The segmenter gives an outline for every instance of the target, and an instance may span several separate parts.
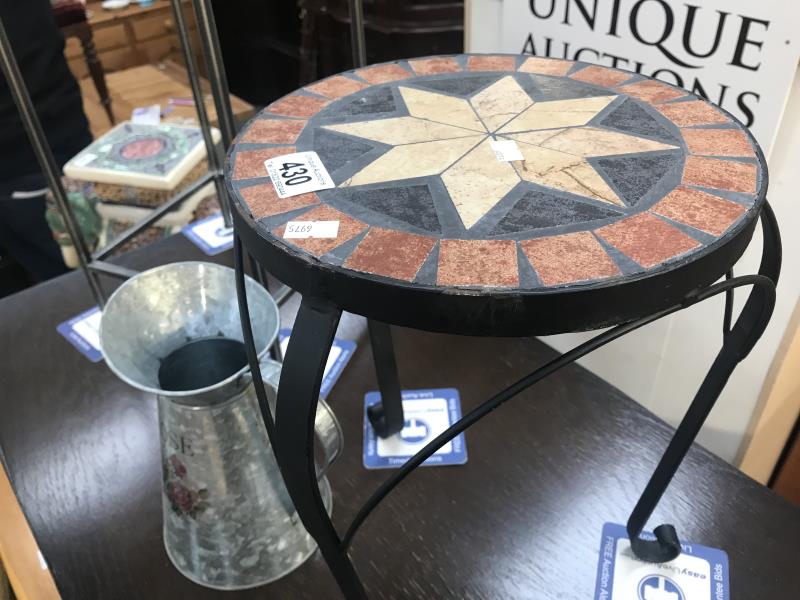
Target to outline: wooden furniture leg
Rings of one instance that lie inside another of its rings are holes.
[[[112,109],[112,103],[105,79],[104,69],[97,55],[92,33],[90,26],[86,23],[82,29],[86,32],[79,37],[84,53],[86,63],[98,93],[101,103],[105,110],[112,125],[116,124]]]

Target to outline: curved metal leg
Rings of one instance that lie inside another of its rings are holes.
[[[381,402],[370,406],[367,411],[369,420],[378,436],[382,438],[388,437],[402,430],[404,425],[404,417],[401,392],[391,334],[391,330],[389,325],[368,319],[368,327],[377,379],[381,397]]]
[[[292,502],[305,527],[316,541],[341,590],[348,600],[365,600],[367,596],[325,509],[319,490],[314,459],[314,424],[322,376],[341,313],[339,309],[325,302],[315,302],[304,298],[297,316],[281,375],[275,417],[271,413],[254,343],[244,277],[244,250],[241,239],[234,235],[234,259],[237,294],[244,341],[258,401],[267,434]]]
[[[280,379],[275,420],[276,439],[274,451],[286,485],[296,509],[306,529],[315,539],[344,596],[349,600],[366,600],[366,594],[358,576],[325,509],[319,490],[314,460],[314,424],[321,383],[327,359],[342,311],[325,300],[303,297],[287,350]]]
[[[776,221],[769,205],[765,204],[761,216],[764,239],[764,247],[758,275],[732,277],[687,296],[681,303],[635,321],[616,326],[573,348],[514,383],[474,409],[431,441],[380,485],[358,512],[341,541],[326,513],[317,487],[313,453],[313,424],[318,395],[325,364],[341,313],[340,309],[323,300],[304,298],[295,325],[281,379],[278,401],[275,451],[288,489],[305,526],[314,537],[346,598],[364,600],[365,593],[346,551],[361,525],[383,499],[417,467],[446,443],[495,409],[535,383],[591,352],[649,323],[720,294],[725,294],[729,304],[732,300],[732,292],[736,287],[752,286],[752,291],[736,323],[730,328],[730,306],[726,307],[723,347],[628,522],[628,531],[634,552],[644,560],[661,562],[676,557],[681,548],[673,526],[667,525],[656,528],[656,541],[645,541],[638,537],[736,365],[747,356],[764,331],[772,313],[781,260],[781,245]]]
[[[667,523],[654,528],[655,540],[643,540],[639,536],[701,428],[737,364],[747,356],[766,328],[771,316],[775,302],[774,285],[778,282],[781,260],[781,247],[779,234],[774,215],[769,205],[765,204],[761,217],[764,245],[759,273],[772,282],[772,286],[763,284],[754,286],[742,311],[734,326],[730,326],[733,296],[733,287],[726,294],[726,304],[723,331],[723,346],[718,354],[628,520],[627,529],[633,552],[640,559],[650,562],[664,562],[672,560],[680,554],[681,548],[675,528]]]
[[[579,345],[532,372],[472,410],[428,443],[390,476],[375,490],[353,519],[343,538],[343,545],[348,548],[360,527],[379,504],[393,490],[415,469],[453,438],[518,394],[539,381],[614,340],[657,320],[722,293],[729,297],[729,292],[737,287],[750,286],[754,288],[736,324],[727,336],[735,339],[716,361],[725,364],[729,352],[735,353],[737,363],[746,356],[758,340],[770,317],[774,305],[775,287],[780,270],[781,256],[780,240],[776,221],[769,205],[765,204],[761,216],[764,235],[764,246],[759,274],[736,277],[700,290],[684,299],[681,303],[635,321],[616,326]],[[652,542],[667,549],[658,551],[662,557],[672,550],[677,542],[675,532],[657,528],[656,532],[661,534],[661,541]],[[669,482],[668,478],[656,495],[649,496],[652,510]],[[706,385],[723,385],[731,373],[728,372],[720,383],[716,378]],[[641,532],[642,525],[637,529],[629,526],[632,541]],[[758,326],[750,327],[751,321],[759,322]],[[636,543],[637,547],[642,548],[642,544]]]

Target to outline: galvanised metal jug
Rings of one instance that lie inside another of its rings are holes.
[[[126,383],[157,396],[162,450],[164,542],[169,559],[184,576],[203,586],[228,590],[253,587],[273,581],[301,565],[317,548],[296,514],[281,477],[260,414],[242,342],[233,269],[208,263],[185,261],[148,270],[126,281],[109,299],[103,311],[100,329],[101,346],[108,366]],[[265,289],[249,277],[246,282],[255,343],[261,358],[275,339],[280,325],[277,305]],[[324,474],[341,449],[341,431],[328,405],[321,401],[317,416],[317,431],[326,466],[318,470],[321,495],[330,512],[331,490]],[[273,410],[281,364],[262,359],[262,373]]]

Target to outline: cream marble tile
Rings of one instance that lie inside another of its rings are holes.
[[[617,96],[602,96],[597,97],[541,102],[535,103],[524,112],[500,129],[498,133],[508,133],[544,129],[585,125]]]
[[[520,180],[511,163],[498,161],[491,148],[489,139],[485,139],[482,143],[443,174],[442,179],[459,214],[465,227],[470,228],[476,223],[510,191]]]
[[[470,137],[402,145],[393,148],[340,185],[344,187],[432,175],[440,173],[457,160],[482,140],[486,136],[474,135]]]
[[[526,160],[513,163],[521,178],[534,183],[621,206],[625,205],[603,179],[586,160],[580,157],[541,147],[522,144],[519,148]]]
[[[458,138],[475,135],[475,132],[462,128],[411,117],[397,117],[370,121],[323,126],[323,128],[392,145],[408,144],[439,140]]]
[[[552,129],[533,131],[522,133],[506,134],[502,136],[520,142],[533,145],[541,145],[548,140],[568,130],[562,128],[560,129]]]
[[[662,143],[618,132],[588,127],[567,129],[541,143],[544,147],[579,156],[603,156],[673,149],[677,146]]]
[[[506,76],[471,98],[471,104],[489,130],[493,131],[500,127],[517,114],[524,110],[534,102],[528,95],[516,82],[511,76]]]
[[[486,130],[467,100],[406,87],[398,87],[409,111],[412,116],[481,132]]]

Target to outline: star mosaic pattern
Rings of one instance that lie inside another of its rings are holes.
[[[604,156],[672,149],[677,146],[619,132],[590,127],[586,124],[615,99],[613,95],[588,98],[534,102],[511,76],[505,76],[468,100],[403,86],[397,88],[411,116],[325,126],[326,129],[391,145],[391,150],[342,183],[342,187],[377,183],[439,173],[465,227],[471,228],[522,180],[622,206],[623,202],[586,159],[590,156]],[[517,141],[524,161],[498,162],[491,147],[491,139]]]
[[[343,73],[310,85],[268,106],[242,130],[229,155],[228,174],[235,199],[267,241],[306,255],[310,263],[422,286],[459,287],[488,290],[530,290],[593,285],[676,267],[698,257],[755,218],[762,199],[763,166],[753,140],[741,126],[711,104],[679,88],[622,70],[560,60],[510,55],[462,55],[399,61]],[[279,200],[268,178],[263,161],[285,153],[316,150],[337,187]],[[283,239],[283,230],[289,221],[338,220],[338,238]],[[514,142],[523,160],[500,161],[491,147],[494,141]]]

